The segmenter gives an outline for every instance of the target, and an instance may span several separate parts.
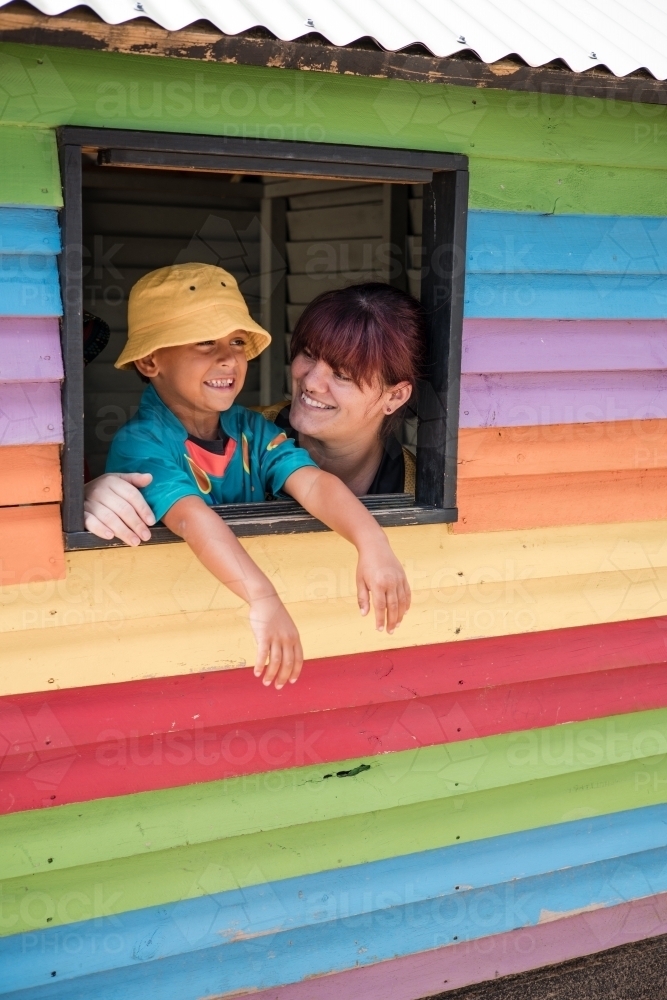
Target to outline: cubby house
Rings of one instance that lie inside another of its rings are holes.
[[[20,1000],[257,998],[261,1000],[404,1000],[444,997],[534,996],[567,981],[580,997],[661,997],[667,915],[667,19],[656,5],[543,2],[514,6],[415,4],[312,5],[185,2],[74,6],[0,2],[0,996]],[[414,606],[395,635],[379,633],[357,615],[353,549],[288,500],[218,508],[277,588],[302,633],[307,662],[296,686],[266,691],[252,676],[253,641],[242,605],[160,524],[138,549],[104,542],[84,529],[83,480],[101,474],[112,435],[138,407],[142,382],[112,366],[125,340],[128,290],[148,270],[182,261],[219,263],[235,275],[255,317],[272,332],[272,348],[251,364],[241,403],[258,407],[289,398],[289,342],[299,314],[320,291],[368,280],[387,281],[421,298],[428,320],[427,366],[400,435],[416,457],[416,492],[366,498],[410,575]],[[84,365],[85,313],[109,327],[106,347]]]

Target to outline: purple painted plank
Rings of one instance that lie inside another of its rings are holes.
[[[50,318],[0,317],[0,383],[11,382],[53,382],[63,379],[63,369],[58,318]]]
[[[56,382],[35,382],[33,383],[10,383],[0,384],[0,446],[49,443],[63,443],[63,429],[60,384]]]
[[[593,954],[617,946],[667,933],[667,893],[552,920],[552,915],[545,914],[544,922],[530,928],[520,929],[348,971],[253,993],[253,1000],[359,1000],[412,1000],[519,973]]]
[[[667,377],[660,371],[567,373],[464,374],[461,381],[460,427],[521,426],[627,420],[667,417]]]
[[[543,320],[469,319],[464,322],[462,371],[466,373],[637,370],[667,370],[667,320]]]

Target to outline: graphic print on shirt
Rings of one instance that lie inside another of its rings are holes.
[[[246,474],[250,475],[250,460],[248,440],[243,432],[241,436],[242,440],[242,451],[243,467]]]
[[[287,440],[286,432],[282,431],[272,439],[267,446],[266,451],[272,451],[285,441]]]
[[[200,491],[205,494],[209,494],[212,489],[210,476],[222,479],[236,449],[236,442],[230,437],[222,454],[215,453],[203,448],[190,439],[185,440],[185,445],[187,453],[185,456],[196,483]]]

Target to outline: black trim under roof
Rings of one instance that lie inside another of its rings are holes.
[[[60,15],[43,15],[28,4],[19,0],[0,9],[0,41],[53,46],[264,67],[304,70],[416,82],[441,83],[478,88],[602,98],[649,104],[667,105],[667,82],[656,80],[646,69],[620,78],[600,66],[582,73],[574,73],[559,60],[543,67],[530,68],[517,56],[510,56],[492,64],[485,64],[470,50],[445,58],[432,56],[421,46],[415,45],[402,52],[389,52],[382,49],[371,39],[364,38],[342,48],[312,34],[290,43],[276,39],[266,29],[255,28],[234,36],[226,35],[209,23],[200,21],[181,30],[170,32],[144,17],[116,25],[109,25],[86,7],[78,7]]]

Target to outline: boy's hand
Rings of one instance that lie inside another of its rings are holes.
[[[269,596],[258,598],[250,602],[250,621],[257,644],[257,656],[254,671],[255,676],[259,677],[264,673],[263,684],[268,687],[275,680],[275,686],[279,691],[288,680],[291,684],[297,680],[303,666],[303,653],[298,632],[295,625],[279,597],[275,593]]]
[[[411,591],[403,568],[391,549],[386,539],[375,540],[371,544],[360,547],[356,578],[357,584],[358,601],[362,616],[367,615],[370,609],[370,596],[373,602],[377,629],[382,632],[386,622],[387,631],[390,635],[401,622],[411,603]]]
[[[224,521],[197,495],[187,495],[176,501],[163,517],[163,521],[170,530],[185,540],[202,563],[219,581],[249,604],[250,622],[257,644],[257,654],[254,673],[258,677],[264,673],[263,683],[268,687],[275,679],[275,687],[280,690],[288,680],[293,683],[297,680],[303,664],[303,653],[297,629],[271,583],[254,562]]]

